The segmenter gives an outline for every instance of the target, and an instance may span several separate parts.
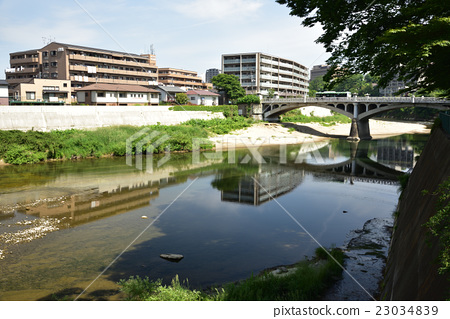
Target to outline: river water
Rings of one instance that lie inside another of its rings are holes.
[[[178,274],[181,279],[188,279],[191,288],[203,288],[243,279],[272,266],[291,264],[313,255],[319,244],[325,247],[342,246],[354,230],[361,229],[368,219],[391,219],[398,200],[397,176],[413,167],[428,136],[404,135],[391,138],[353,143],[342,140],[331,140],[301,145],[264,147],[258,149],[195,154],[168,154],[146,160],[117,158],[56,162],[32,165],[0,167],[0,300],[71,300],[82,294],[79,299],[96,300],[115,300],[119,298],[117,281],[136,275],[169,281]],[[160,258],[163,253],[183,254],[184,258],[177,263]]]

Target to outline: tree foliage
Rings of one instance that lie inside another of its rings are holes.
[[[278,0],[278,3],[287,5],[291,10],[291,15],[297,16],[304,19],[302,23],[307,28],[321,23],[324,33],[315,41],[324,45],[327,52],[332,54],[327,62],[331,67],[326,77],[328,81],[345,78],[354,74],[365,74],[369,72],[374,75],[380,77],[379,84],[383,88],[392,80],[397,78],[406,82],[411,92],[421,89],[427,92],[441,89],[444,96],[450,96],[450,64],[448,60],[450,53],[450,2],[438,0]]]
[[[176,93],[175,99],[178,104],[183,105],[188,103],[189,101],[189,99],[186,93]]]
[[[246,104],[250,106],[252,104],[259,104],[260,102],[260,98],[256,95],[246,95],[246,96],[238,98],[237,103],[240,104]]]
[[[334,91],[343,92],[349,92],[362,96],[366,94],[373,96],[379,96],[379,90],[377,84],[377,77],[375,77],[368,75],[355,74],[344,79],[338,83],[334,82],[328,88],[322,76],[316,78],[310,82],[309,89],[309,96],[315,96],[316,92],[320,92],[325,90],[327,88],[333,89]]]
[[[245,90],[243,89],[237,76],[228,74],[220,74],[213,77],[212,82],[217,90],[225,92],[227,98],[232,100],[236,100],[241,97],[245,96]]]

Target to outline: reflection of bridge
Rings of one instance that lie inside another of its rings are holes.
[[[288,99],[263,99],[259,108],[254,108],[253,113],[257,116],[261,116],[264,120],[275,121],[279,120],[279,116],[293,109],[309,106],[315,106],[328,109],[344,115],[352,119],[352,124],[350,132],[350,137],[354,139],[370,139],[370,131],[368,119],[380,113],[395,109],[409,107],[419,107],[443,110],[450,110],[450,100],[445,100],[436,98],[422,97],[413,97],[363,97],[341,98],[326,97],[322,98],[312,98],[308,97]]]
[[[279,166],[263,165],[261,167],[262,171],[252,176],[245,176],[240,179],[236,189],[227,191],[222,191],[221,197],[222,201],[235,202],[257,206],[270,200],[290,192],[302,183],[304,176],[304,170],[297,170],[287,166]]]
[[[373,160],[368,157],[368,148],[358,147],[358,143],[350,143],[351,157],[337,163],[322,164],[293,161],[287,160],[280,165],[278,157],[264,157],[265,162],[270,164],[260,166],[260,171],[252,176],[242,176],[239,180],[238,184],[235,189],[222,191],[222,201],[236,202],[240,203],[249,204],[257,206],[269,201],[274,198],[281,196],[292,191],[302,183],[305,175],[312,175],[315,177],[324,176],[340,182],[348,181],[352,184],[355,182],[359,182],[379,184],[394,185],[398,183],[398,178],[403,172],[394,169]],[[389,164],[389,160],[396,160],[397,156],[397,152],[387,152],[383,157],[384,162]],[[413,165],[413,162],[408,160],[408,164]],[[396,145],[388,145],[392,148]]]

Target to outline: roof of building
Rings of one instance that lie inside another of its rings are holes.
[[[118,84],[96,83],[84,87],[82,88],[77,89],[77,91],[101,91],[124,92],[136,92],[155,93],[159,93],[159,91],[153,89],[138,85]]]
[[[53,42],[49,44],[56,44],[70,48],[83,50],[87,50],[98,51],[107,53],[124,55],[129,56],[133,56],[141,58],[147,58],[137,54],[131,53],[118,51],[103,49],[89,47],[77,45],[63,43],[57,42]]]
[[[189,90],[189,91],[185,93],[188,95],[192,95],[209,96],[220,96],[220,95],[209,91],[203,90]]]
[[[147,58],[148,57],[137,54],[125,52],[103,49],[89,47],[77,45],[63,43],[57,42],[51,42],[43,47],[43,48],[20,51],[10,53],[10,55],[12,54],[33,53],[37,51],[39,51],[48,46],[54,44],[59,45],[63,47],[88,51],[94,51],[112,54],[116,54],[133,57],[147,59]]]
[[[186,90],[183,89],[179,87],[173,86],[163,86],[161,85],[156,88],[159,89],[169,93],[186,93]]]

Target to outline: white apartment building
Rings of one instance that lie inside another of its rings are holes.
[[[301,64],[294,61],[258,52],[254,53],[228,54],[222,55],[222,72],[225,74],[232,74],[239,77],[242,87],[246,90],[246,94],[255,94],[260,93],[264,96],[268,95],[271,89],[281,97],[296,97],[308,95],[309,75],[308,68]]]

